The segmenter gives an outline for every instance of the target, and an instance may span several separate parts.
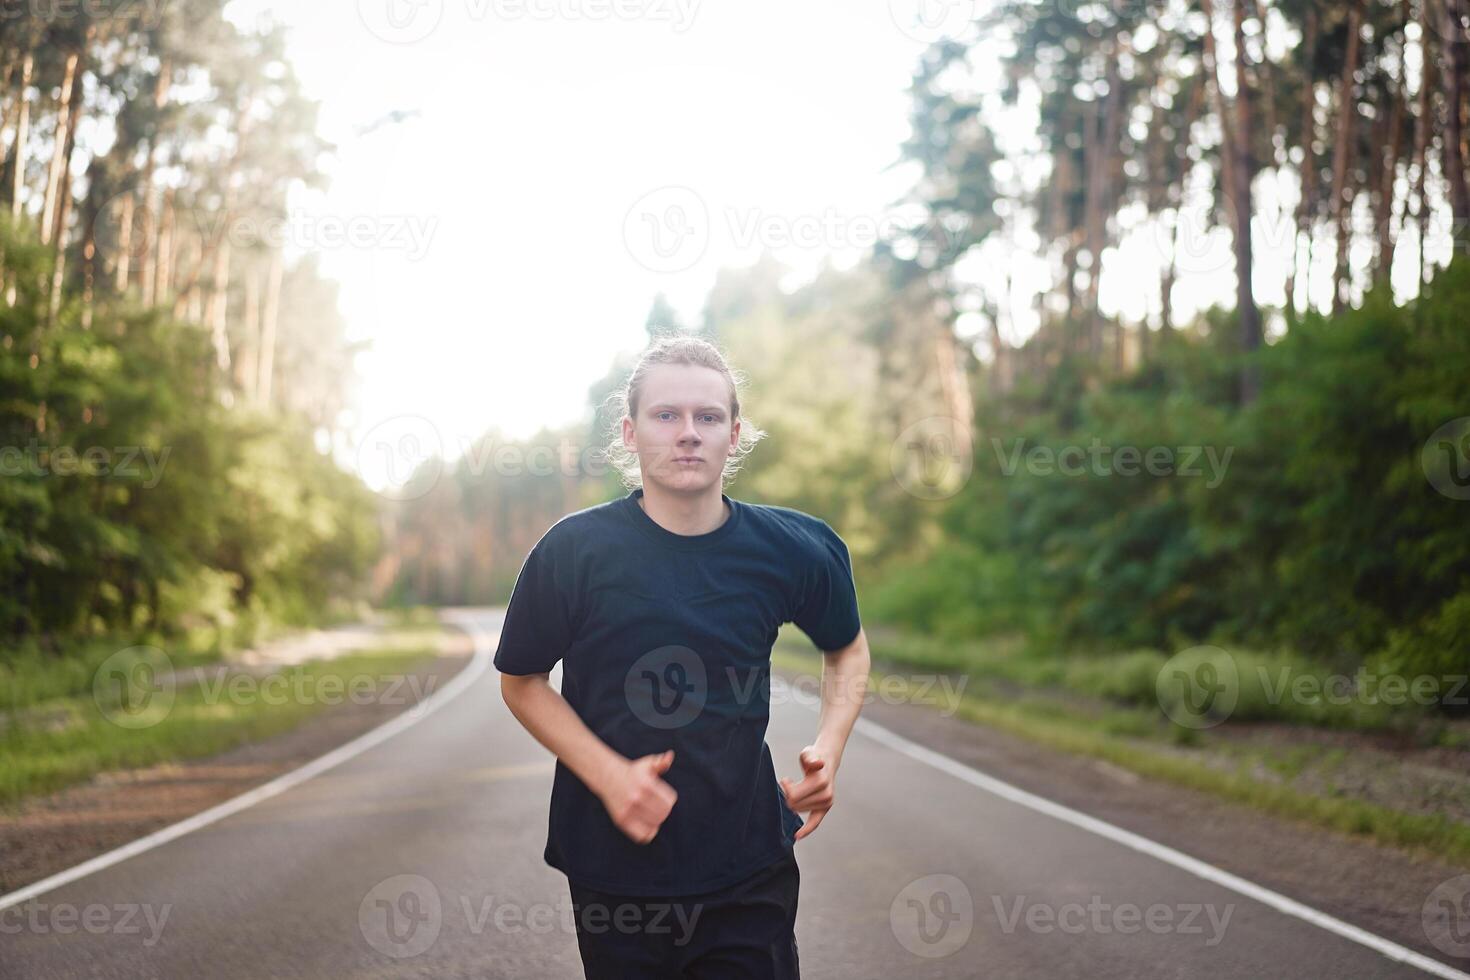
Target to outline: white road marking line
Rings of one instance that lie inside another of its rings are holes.
[[[1188,855],[1107,822],[1025,791],[906,738],[869,720],[859,717],[853,729],[910,757],[1007,800],[1115,842],[1335,934],[1376,951],[1388,958],[1447,980],[1470,980],[1469,974]],[[798,692],[791,699],[815,710],[820,701],[813,693],[804,699]],[[773,697],[777,683],[790,687],[784,679],[772,674]]]
[[[430,716],[474,683],[490,664],[493,656],[490,637],[459,617],[451,615],[448,620],[459,625],[472,637],[475,652],[470,662],[442,688],[423,701],[368,732],[320,757],[230,800],[79,864],[0,897],[0,911],[107,868],[234,814],[296,786],[354,757]]]

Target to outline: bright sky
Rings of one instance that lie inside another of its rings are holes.
[[[765,241],[788,263],[810,269],[829,251],[845,266],[862,250],[912,176],[889,167],[907,130],[907,85],[926,32],[886,3],[656,0],[235,0],[229,14],[242,25],[267,11],[292,27],[291,57],[309,96],[322,102],[319,132],[340,147],[330,166],[330,190],[291,202],[302,246],[322,251],[324,272],[342,283],[341,305],[352,336],[373,339],[373,351],[361,358],[360,415],[348,421],[358,440],[410,429],[424,440],[438,438],[450,459],[492,424],[516,438],[582,414],[588,384],[606,371],[616,351],[641,346],[645,315],[656,292],[663,290],[688,321],[695,321],[718,267],[753,262]],[[417,115],[360,137],[356,130],[396,111]],[[327,240],[332,222],[354,229],[355,247]]]
[[[358,362],[363,382],[345,450],[375,489],[393,483],[428,452],[455,459],[492,424],[515,440],[581,416],[589,383],[603,375],[619,350],[637,350],[651,299],[661,290],[692,324],[719,267],[752,263],[764,244],[804,275],[830,253],[840,267],[855,261],[887,223],[888,205],[912,186],[913,170],[891,166],[908,131],[908,82],[926,43],[973,20],[978,0],[740,0],[234,0],[229,14],[242,25],[267,13],[292,26],[291,57],[309,96],[321,102],[320,133],[340,148],[328,164],[330,189],[291,201],[296,251],[318,250],[326,274],[339,281],[350,334],[374,343]],[[1146,223],[1106,256],[1102,306],[1136,323],[1157,308],[1157,271],[1168,244]],[[1184,229],[1176,312],[1183,318],[1213,301],[1233,303],[1233,264],[1227,231],[1201,232],[1198,217]],[[1047,287],[1045,267],[1024,254],[1035,245],[1023,235],[1015,244],[997,237],[967,263],[974,278],[1002,291],[1009,267],[1016,320],[1000,325],[1011,343],[1033,330],[1032,296]],[[1265,303],[1279,303],[1290,254],[1290,211],[1257,242],[1257,290]],[[1016,118],[998,123],[1018,146],[1026,144],[1028,127]],[[1325,303],[1326,276],[1318,275],[1313,291]],[[359,134],[391,113],[405,118]],[[1261,188],[1262,201],[1292,196]]]

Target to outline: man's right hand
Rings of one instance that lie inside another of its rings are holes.
[[[671,766],[674,755],[673,749],[629,761],[619,772],[602,796],[602,801],[614,823],[627,837],[639,844],[646,844],[653,840],[677,798],[677,792],[659,776]]]

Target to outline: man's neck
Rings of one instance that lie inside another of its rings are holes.
[[[650,484],[645,484],[639,502],[649,517],[662,527],[674,533],[688,536],[709,533],[723,525],[730,515],[718,484],[708,491],[697,494],[682,494],[665,491]]]

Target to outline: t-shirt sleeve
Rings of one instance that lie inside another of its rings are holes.
[[[803,599],[793,621],[819,649],[829,652],[844,648],[856,638],[861,626],[849,552],[844,540],[823,520],[817,528],[816,536],[818,545],[816,559],[807,574]]]
[[[574,621],[569,568],[566,560],[543,537],[531,551],[519,573],[506,611],[494,660],[495,667],[502,673],[520,675],[549,672],[570,647],[574,634]]]

